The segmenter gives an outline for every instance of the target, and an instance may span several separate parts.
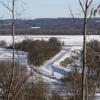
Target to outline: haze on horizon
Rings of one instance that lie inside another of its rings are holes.
[[[72,17],[70,13],[69,9],[71,9],[73,14],[76,17],[80,17],[78,18],[82,17],[81,9],[79,4],[78,0],[17,0],[16,8],[16,12],[17,18],[33,19],[40,18],[57,18],[61,17],[62,19],[62,17],[67,18]],[[0,19],[10,19],[11,17],[11,15],[9,11],[4,7],[2,6],[4,5],[0,4]],[[93,7],[94,7],[98,4],[100,3],[100,0],[93,0]],[[10,4],[11,4],[11,0],[5,1],[5,2],[2,0],[0,1],[2,1],[10,7],[11,7]]]

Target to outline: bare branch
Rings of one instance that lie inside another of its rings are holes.
[[[91,0],[87,6],[89,7],[87,8],[89,8],[93,1],[94,0]]]
[[[100,14],[100,3],[97,8],[97,12],[99,12]]]
[[[94,11],[93,16],[96,16],[96,13],[99,11],[100,7],[100,3],[98,6]]]
[[[84,7],[83,6],[81,0],[79,0],[79,3],[82,9],[83,13],[85,13]]]
[[[89,18],[91,18],[93,14],[93,10],[94,10],[92,7]]]
[[[97,10],[100,9],[100,3],[97,8]]]
[[[73,20],[73,22],[75,18],[71,8],[69,6],[69,9],[71,16]]]
[[[22,82],[16,90],[14,94],[13,98],[17,98],[16,97],[22,88],[23,86],[27,81],[29,77],[33,75],[33,72],[32,72],[27,76],[26,76]]]
[[[92,8],[88,19],[87,20],[88,23],[89,19],[91,19],[91,18],[93,14],[93,10],[95,9]]]
[[[6,4],[1,1],[0,2],[4,7],[5,7],[11,12],[12,12],[12,8],[11,10]]]

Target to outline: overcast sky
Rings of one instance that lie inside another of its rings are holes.
[[[79,4],[78,1],[79,0],[17,0],[17,4],[16,8],[18,9],[16,9],[18,13],[21,12],[23,13],[21,15],[17,14],[17,17],[20,18],[28,18],[26,19],[30,18],[32,19],[39,18],[52,18],[67,17],[71,17],[71,15],[69,11],[69,7],[71,9],[75,17],[81,17],[83,16],[79,13],[81,13],[81,9]],[[3,4],[0,4],[0,17],[3,19],[7,18],[11,18],[11,15],[8,10],[1,5]],[[94,0],[93,6],[96,6],[97,3],[100,3],[100,0]],[[10,6],[11,3],[9,2],[12,0],[5,0],[4,4],[5,3]],[[4,0],[0,0],[3,1],[4,1]]]

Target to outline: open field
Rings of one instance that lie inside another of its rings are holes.
[[[75,36],[71,35],[53,35],[55,36],[49,35],[19,35],[15,36],[15,42],[19,42],[25,39],[40,40],[42,39],[47,40],[51,37],[55,37],[61,41],[65,43],[64,44],[68,46],[69,45],[73,45],[71,46],[76,45],[82,45],[83,41],[83,36],[81,35],[75,35],[77,36],[73,35]],[[0,41],[4,40],[5,41],[6,41],[8,45],[12,43],[12,38],[9,34],[8,36],[0,36]],[[99,40],[100,42],[100,35],[89,35],[91,36],[87,35],[87,41],[95,40]]]

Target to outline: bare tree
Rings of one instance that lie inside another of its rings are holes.
[[[33,75],[33,72],[31,72],[26,75],[25,75],[24,79],[19,83],[21,84],[18,84],[18,87],[17,85],[14,91],[16,92],[12,93],[12,91],[15,78],[16,69],[15,66],[16,68],[15,64],[16,60],[15,62],[15,38],[14,40],[15,34],[15,1],[17,0],[12,0],[12,8],[11,8],[3,2],[0,0],[0,2],[3,6],[9,10],[10,13],[11,11],[12,19],[12,29],[11,27],[12,33],[11,32],[12,36],[12,45],[13,51],[12,56],[13,54],[12,60],[12,64],[10,77],[9,81],[10,79],[8,87],[7,98],[5,99],[10,100],[14,100],[12,99],[16,98],[17,95],[20,91],[23,86],[31,75]],[[16,81],[18,81],[17,79]]]
[[[89,12],[91,4],[92,4],[93,0],[84,0],[84,3],[83,1],[82,3],[83,0],[79,0],[79,3],[82,9],[84,17],[83,30],[83,62],[82,75],[82,100],[88,100],[88,98],[86,96],[86,42],[87,28],[88,16],[90,17],[92,15],[90,12],[90,16],[89,16]]]
[[[13,61],[12,66],[12,73],[10,82],[9,87],[8,96],[8,100],[9,100],[9,93],[12,87],[13,82],[14,78],[15,68],[15,46],[14,48],[15,44],[14,38],[15,32],[15,12],[14,14],[15,8],[15,0],[12,0],[12,9],[7,6],[4,2],[0,1],[0,3],[10,11],[12,15],[12,42],[13,52],[13,56],[12,61],[13,59],[12,63]]]

